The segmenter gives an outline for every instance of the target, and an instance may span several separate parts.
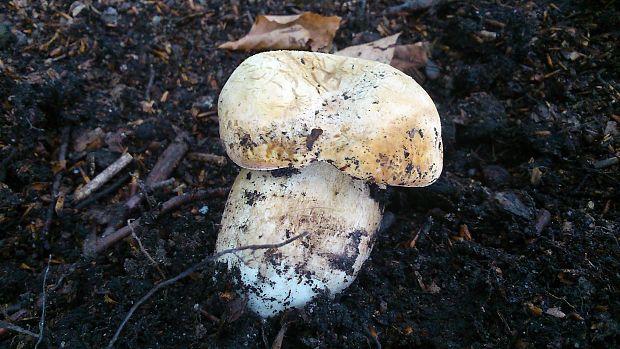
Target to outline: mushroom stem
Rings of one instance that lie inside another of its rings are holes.
[[[248,297],[248,306],[262,317],[272,316],[285,309],[302,307],[322,291],[334,296],[352,283],[371,250],[382,217],[380,205],[371,195],[369,187],[365,182],[353,179],[327,163],[317,162],[287,175],[279,175],[277,171],[257,171],[242,169],[233,186],[223,216],[221,229],[215,252],[248,244],[262,244],[276,242],[301,233],[309,232],[307,236],[281,248],[258,251],[246,251],[222,257],[220,261],[227,263],[229,268],[238,270],[237,278]]]

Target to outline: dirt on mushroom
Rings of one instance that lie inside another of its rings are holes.
[[[582,1],[494,2],[439,1],[431,8],[413,12],[387,10],[402,2],[240,2],[195,0],[184,2],[92,1],[0,2],[0,13],[0,143],[0,320],[38,332],[43,275],[51,252],[44,345],[74,348],[104,347],[131,305],[162,279],[159,272],[134,240],[122,241],[92,261],[81,263],[82,243],[97,227],[105,227],[116,204],[131,195],[132,179],[115,178],[119,187],[83,209],[55,214],[47,236],[48,251],[40,234],[46,222],[63,128],[71,126],[72,140],[83,139],[78,150],[70,143],[60,192],[71,192],[115,161],[125,147],[137,159],[123,174],[138,172],[144,179],[179,128],[192,134],[191,151],[224,156],[215,108],[219,91],[234,68],[249,55],[215,49],[218,44],[244,36],[260,13],[285,15],[308,11],[343,18],[334,40],[334,50],[366,43],[401,32],[401,43],[429,42],[435,69],[412,72],[438,105],[446,158],[444,173],[433,186],[414,190],[393,188],[385,209],[392,217],[382,228],[371,256],[353,284],[333,301],[324,295],[301,311],[265,321],[244,310],[230,275],[215,265],[161,292],[138,311],[121,336],[118,347],[260,348],[279,338],[282,348],[354,348],[370,346],[436,348],[485,347],[619,347],[620,332],[618,215],[619,170],[617,160],[619,114],[618,3]],[[183,190],[229,188],[239,170],[230,162],[221,165],[185,158],[172,173],[180,185],[153,192],[141,211],[131,215],[143,221],[136,233],[143,246],[169,277],[213,252],[226,196],[210,196],[155,219],[151,215],[158,206]],[[37,339],[0,328],[0,347],[33,347]],[[296,170],[283,169],[283,177]]]

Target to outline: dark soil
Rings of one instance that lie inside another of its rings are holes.
[[[132,218],[143,217],[136,234],[160,267],[155,268],[132,238],[119,242],[92,261],[82,257],[82,244],[91,233],[101,233],[119,205],[130,196],[130,171],[144,180],[161,153],[182,129],[191,134],[190,151],[225,155],[218,136],[217,95],[234,68],[250,54],[217,50],[217,44],[245,35],[257,14],[291,14],[306,10],[344,18],[334,43],[339,48],[401,31],[403,44],[429,40],[439,73],[413,74],[436,101],[444,125],[445,169],[439,181],[428,188],[393,188],[386,209],[386,221],[372,254],[355,283],[333,301],[319,299],[302,310],[264,321],[245,311],[229,275],[210,267],[160,292],[138,310],[119,337],[118,348],[154,348],[163,347],[223,348],[271,346],[284,322],[290,323],[283,339],[283,348],[428,348],[620,347],[620,165],[602,166],[599,161],[616,157],[620,146],[620,5],[614,1],[446,1],[420,12],[381,15],[390,4],[383,1],[132,1],[100,0],[71,19],[71,1],[36,1],[14,0],[0,3],[0,320],[38,332],[44,272],[51,253],[47,285],[45,339],[39,348],[104,348],[132,304],[156,284],[201,260],[213,251],[226,196],[214,195],[154,219],[151,213],[162,202],[182,191],[228,188],[239,170],[232,162],[222,165],[185,158],[174,172],[175,186],[154,191]],[[103,188],[125,179],[115,190],[78,210],[67,200],[44,233],[52,191],[63,128],[72,132],[59,191],[68,194],[128,150],[137,160]],[[33,347],[37,339],[0,328],[0,348]],[[98,128],[101,136],[86,144],[81,136]],[[495,39],[480,33],[484,30],[498,34]]]

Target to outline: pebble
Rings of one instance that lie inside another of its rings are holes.
[[[532,217],[532,210],[528,206],[524,204],[518,196],[513,192],[505,191],[507,192],[498,192],[494,195],[494,199],[500,209],[512,215],[520,217],[524,219],[530,220]]]
[[[498,188],[503,187],[510,183],[511,179],[511,174],[504,168],[498,165],[487,165],[482,168],[483,181],[485,185],[494,188]]]
[[[430,60],[429,59],[426,63],[425,68],[425,75],[426,75],[428,79],[433,80],[437,79],[440,75],[440,69],[435,63]]]
[[[109,27],[116,27],[118,24],[118,20],[119,16],[117,11],[116,9],[112,7],[107,7],[101,15],[101,18],[105,24]]]

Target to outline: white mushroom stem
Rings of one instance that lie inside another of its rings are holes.
[[[370,253],[382,216],[380,205],[371,195],[371,191],[365,182],[353,179],[327,163],[316,162],[292,174],[279,176],[275,172],[265,171],[242,170],[234,183],[223,215],[221,231],[217,241],[216,251],[251,244],[263,244],[276,243],[301,233],[310,232],[307,236],[280,248],[260,251],[246,251],[222,257],[221,261],[226,262],[231,269],[239,269],[238,278],[248,298],[248,306],[262,317],[272,316],[285,309],[302,307],[319,293],[325,291],[332,296],[351,284]]]

